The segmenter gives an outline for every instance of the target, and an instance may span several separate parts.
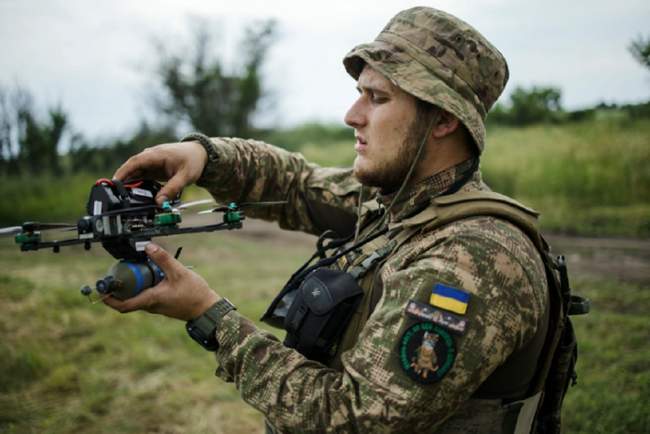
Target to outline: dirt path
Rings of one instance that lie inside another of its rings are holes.
[[[547,235],[547,239],[557,254],[564,254],[567,258],[571,272],[575,275],[590,275],[601,278],[646,285],[650,286],[650,240],[634,239],[578,237],[559,235]],[[315,243],[316,237],[302,233],[280,230],[276,224],[259,220],[247,219],[245,225],[244,230],[235,232],[231,236],[243,237],[257,239],[272,243],[311,246]]]
[[[606,238],[574,237],[569,236],[554,235],[546,237],[555,252],[566,254],[571,271],[578,274],[592,275],[608,279],[640,284],[650,286],[650,240],[634,239]]]

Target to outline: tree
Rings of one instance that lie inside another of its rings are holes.
[[[650,70],[650,36],[646,38],[640,35],[636,39],[632,41],[628,47],[628,49],[634,58],[642,65]]]
[[[521,87],[516,87],[510,96],[510,100],[508,105],[496,104],[490,113],[488,118],[490,122],[499,124],[520,125],[528,125],[536,123],[549,122],[561,122],[564,118],[564,111],[561,104],[561,89],[554,87],[542,87],[534,86],[530,89],[525,89]]]
[[[513,118],[513,123],[520,125],[525,125],[540,122],[551,122],[559,120],[558,114],[562,112],[561,101],[561,92],[558,88],[552,87],[541,87],[533,86],[532,90],[526,90],[520,87],[516,88],[511,95],[511,110]]]
[[[261,76],[261,69],[274,37],[275,21],[265,21],[248,27],[238,50],[238,64],[229,70],[221,59],[212,55],[211,34],[205,25],[195,25],[193,50],[189,56],[185,53],[166,53],[160,41],[157,48],[163,53],[158,62],[157,75],[162,91],[155,101],[154,105],[157,112],[169,116],[173,125],[185,122],[195,129],[209,135],[236,136],[249,136],[252,131],[252,119],[264,94]]]
[[[59,106],[49,107],[47,120],[42,120],[37,116],[33,97],[29,91],[17,86],[12,92],[0,87],[0,170],[5,173],[16,174],[27,170],[32,174],[38,174],[47,171],[57,174],[61,173],[60,159],[58,153],[59,145],[64,134],[68,128],[68,117],[65,111]]]
[[[12,113],[10,105],[8,92],[4,89],[0,88],[0,173],[4,173],[8,172],[8,168],[13,164],[16,152],[13,148],[13,125],[14,125]]]

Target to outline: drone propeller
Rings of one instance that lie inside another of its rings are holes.
[[[0,235],[13,235],[21,233],[29,233],[40,230],[62,229],[75,228],[77,226],[69,223],[51,223],[29,222],[25,222],[20,226],[16,226],[10,227],[0,228]]]
[[[38,230],[63,229],[72,228],[76,228],[77,224],[65,223],[51,223],[29,222],[24,222],[21,229],[25,232],[32,232]]]
[[[197,200],[189,202],[183,203],[176,207],[179,210],[184,210],[184,209],[200,205],[215,203],[214,199],[200,199],[202,200]]]
[[[277,201],[255,202],[245,202],[238,204],[238,208],[243,208],[261,206],[266,206],[283,205],[288,203],[289,202],[285,200],[283,201]]]
[[[222,205],[215,208],[209,210],[201,211],[197,214],[206,214],[216,212],[225,212],[237,210],[245,208],[263,206],[269,206],[282,205],[287,203],[287,201],[267,201],[265,202],[245,202],[237,204],[238,203],[232,203],[228,205]]]
[[[0,236],[5,235],[14,235],[22,232],[22,227],[20,226],[14,226],[12,227],[8,227],[0,228]]]

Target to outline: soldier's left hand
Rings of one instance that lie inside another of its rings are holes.
[[[200,275],[188,269],[171,255],[159,246],[149,242],[145,250],[150,259],[158,265],[165,274],[165,278],[157,285],[144,291],[135,297],[122,301],[110,296],[103,299],[105,304],[120,312],[125,313],[137,310],[141,310],[187,321],[198,317],[210,308],[217,301],[222,298],[214,292]]]

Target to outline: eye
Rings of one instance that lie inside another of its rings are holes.
[[[388,101],[389,99],[387,96],[381,93],[377,93],[373,91],[369,91],[369,97],[372,103],[377,104],[382,104]]]

